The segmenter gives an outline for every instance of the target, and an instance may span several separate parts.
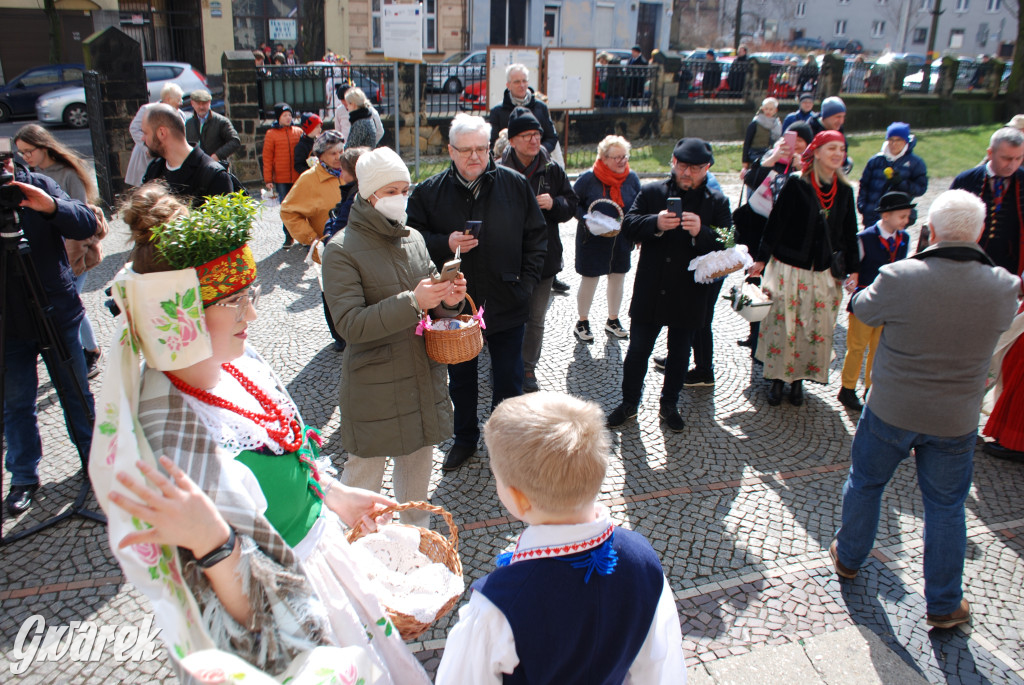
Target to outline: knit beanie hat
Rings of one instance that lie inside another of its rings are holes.
[[[886,134],[886,138],[897,137],[909,142],[910,136],[910,124],[903,122],[893,122],[888,128]]]
[[[847,111],[845,104],[839,97],[833,96],[825,99],[822,104],[820,113],[820,117],[824,119]]]
[[[386,185],[398,181],[411,182],[411,178],[407,167],[399,155],[390,148],[383,147],[365,153],[360,156],[356,164],[356,176],[358,181],[359,193],[363,199],[367,199],[378,190]]]
[[[345,140],[341,133],[335,130],[328,130],[320,134],[314,142],[312,150],[313,154],[318,157],[331,148],[337,145],[343,145]]]
[[[814,94],[810,92],[803,92],[799,97],[799,102],[807,100],[814,101]]]
[[[322,120],[321,117],[314,113],[307,112],[303,114],[300,125],[303,131],[306,135],[310,135],[316,128],[322,124]]]
[[[814,138],[814,134],[810,127],[810,125],[805,122],[795,122],[788,127],[787,127],[786,131],[792,131],[796,133],[798,137],[804,140],[806,144],[810,145]]]
[[[274,109],[275,123],[279,122],[281,117],[284,112],[291,112],[293,111],[291,106],[285,102],[279,102],[274,105]]]
[[[674,158],[678,161],[687,164],[699,165],[708,164],[712,164],[714,160],[710,143],[697,138],[683,138],[677,142],[673,152]]]
[[[542,128],[538,120],[529,109],[522,107],[516,107],[510,115],[508,123],[508,138],[511,139],[522,133],[530,131],[542,131]]]

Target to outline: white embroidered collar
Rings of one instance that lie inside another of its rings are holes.
[[[615,526],[610,518],[608,510],[603,505],[596,505],[595,510],[596,518],[592,521],[581,524],[553,525],[532,525],[526,528],[521,535],[509,563],[521,561],[579,554],[600,546],[610,538]]]

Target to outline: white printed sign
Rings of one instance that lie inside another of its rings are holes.
[[[422,62],[422,16],[419,4],[385,4],[382,8],[382,47],[386,58],[401,61]]]

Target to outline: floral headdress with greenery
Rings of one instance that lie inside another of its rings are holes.
[[[166,263],[175,269],[195,268],[198,274],[203,304],[208,306],[249,286],[256,279],[256,264],[248,243],[251,235],[253,218],[259,205],[240,191],[232,194],[208,197],[205,204],[186,215],[181,216],[171,222],[152,229],[155,247]]]

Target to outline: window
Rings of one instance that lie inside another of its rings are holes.
[[[253,49],[265,42],[274,47],[278,42],[285,47],[296,47],[301,19],[298,0],[231,0],[235,49]]]
[[[835,25],[834,36],[846,36],[847,21],[845,20],[836,20]]]
[[[885,31],[885,21],[872,21],[871,36],[876,38],[884,36]]]
[[[963,47],[965,31],[961,27],[956,29],[952,29],[950,33],[949,44],[949,48],[954,49],[959,49]]]
[[[421,4],[423,40],[422,45],[424,52],[437,52],[436,38],[437,34],[437,15],[436,0],[423,0]],[[381,0],[371,0],[372,50],[382,50],[381,5]]]
[[[958,13],[964,13],[968,11],[969,5],[969,0],[956,0],[954,11]]]
[[[988,4],[987,9],[988,12],[993,13],[997,12],[1001,10],[1001,0],[988,0]]]
[[[58,68],[46,68],[32,71],[20,80],[20,83],[27,87],[52,84],[56,84],[60,82],[60,73]]]
[[[927,39],[927,28],[915,28],[913,32],[912,41],[915,44],[924,44]]]
[[[888,0],[877,0],[877,4],[882,5],[886,5],[888,4]]]
[[[933,8],[933,0],[920,0],[918,11],[922,12],[926,12],[926,11],[930,12]]]
[[[806,13],[806,2],[799,2],[796,4],[795,17],[800,18],[804,17]]]
[[[988,23],[980,23],[978,29],[977,38],[977,42],[980,47],[985,47],[989,38],[989,27]]]
[[[843,5],[845,5],[849,4],[849,0],[838,0],[838,4]]]

